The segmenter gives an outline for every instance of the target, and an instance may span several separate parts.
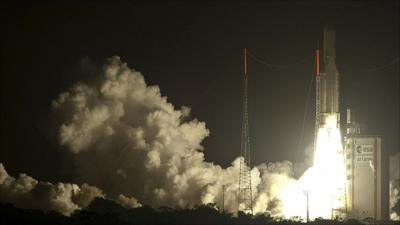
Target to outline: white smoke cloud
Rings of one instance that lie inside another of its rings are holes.
[[[8,202],[20,208],[33,209],[40,209],[46,211],[55,210],[67,216],[76,210],[85,208],[96,198],[105,198],[106,196],[102,190],[94,186],[91,186],[85,183],[80,186],[76,184],[66,183],[58,183],[54,184],[47,182],[39,181],[25,174],[20,174],[18,178],[15,178],[9,175],[1,162],[0,165],[0,201]],[[125,207],[134,208],[142,206],[135,198],[122,195],[119,195],[114,201]]]
[[[200,142],[210,134],[203,121],[187,119],[190,112],[188,106],[177,109],[161,95],[158,86],[147,86],[142,75],[138,72],[130,68],[117,57],[111,57],[103,68],[102,81],[96,85],[89,86],[80,82],[52,102],[53,109],[58,121],[62,121],[58,126],[59,143],[71,152],[76,154],[79,176],[87,182],[101,187],[106,193],[117,197],[117,201],[124,205],[137,204],[118,194],[122,193],[136,197],[141,203],[153,206],[192,207],[202,204],[214,203],[221,208],[222,202],[222,187],[225,186],[224,201],[225,209],[229,212],[235,213],[237,209],[237,197],[239,166],[239,158],[233,161],[231,166],[225,169],[204,160],[203,148]],[[257,213],[269,213],[273,215],[280,213],[279,190],[287,183],[291,183],[292,165],[288,162],[256,166],[251,171],[255,211]]]
[[[80,187],[76,184],[62,183],[51,184],[53,183],[39,181],[25,174],[20,174],[18,178],[16,178],[9,176],[2,163],[0,163],[0,200],[2,201],[9,202],[20,208],[29,208],[45,210],[45,211],[54,210],[68,216],[75,210],[85,207],[96,197],[103,197],[104,195],[101,190],[95,187],[84,184]]]
[[[283,190],[293,184],[296,180],[292,177],[293,173],[293,166],[291,162],[287,161],[283,161],[274,163],[262,164],[258,167],[261,173],[261,182],[257,189],[258,194],[255,200],[254,211],[257,213],[266,213],[272,215],[276,217],[285,217],[282,213],[283,206],[281,200],[282,189]]]
[[[136,199],[132,197],[128,197],[122,194],[120,194],[115,201],[121,205],[128,208],[135,208],[140,207],[142,206]]]
[[[105,195],[103,192],[103,191],[96,187],[88,185],[89,184],[84,184],[80,187],[79,191],[75,192],[71,197],[73,202],[77,204],[80,208],[84,208],[88,206],[92,201],[94,199],[97,197],[105,197]]]

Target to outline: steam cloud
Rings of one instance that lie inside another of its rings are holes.
[[[86,184],[79,186],[75,184],[63,183],[51,184],[53,183],[39,181],[25,174],[20,174],[18,178],[16,178],[9,176],[2,163],[0,163],[0,200],[3,201],[9,202],[20,208],[31,208],[45,210],[45,211],[54,210],[68,216],[75,210],[83,208],[89,205],[92,200],[97,197],[104,197],[103,191],[93,186]]]
[[[85,183],[80,186],[76,184],[66,183],[58,183],[54,184],[47,182],[39,181],[25,174],[20,174],[18,178],[15,178],[9,175],[1,162],[0,164],[0,201],[8,202],[20,208],[35,209],[40,209],[46,211],[57,211],[67,216],[71,215],[73,211],[85,208],[96,198],[105,198],[106,196],[102,190],[94,186],[91,186]],[[114,201],[123,206],[129,208],[134,208],[142,206],[134,197],[130,197],[120,194]]]
[[[143,206],[136,200],[136,199],[132,197],[128,197],[122,194],[120,194],[115,201],[121,205],[127,208],[135,208]]]
[[[122,205],[137,205],[136,199],[133,201],[120,194],[135,196],[140,202],[154,207],[165,206],[182,208],[211,203],[221,207],[223,184],[225,188],[225,210],[234,213],[238,207],[236,197],[238,186],[239,158],[233,161],[231,166],[225,169],[204,160],[203,148],[200,142],[210,134],[203,121],[187,119],[191,110],[187,107],[177,109],[161,95],[158,86],[147,86],[142,75],[121,62],[120,57],[111,57],[103,68],[102,80],[95,85],[77,84],[68,91],[63,93],[52,103],[54,114],[59,122],[58,127],[59,143],[71,152],[76,154],[79,176],[86,182],[99,186],[108,194],[113,195]],[[282,186],[294,181],[291,177],[293,169],[290,161],[273,164],[263,164],[251,170],[255,213],[269,213],[274,216],[279,216],[281,212],[278,196]]]

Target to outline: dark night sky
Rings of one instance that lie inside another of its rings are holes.
[[[241,125],[242,77],[242,48],[246,47],[271,64],[290,64],[308,58],[305,62],[293,67],[269,68],[249,58],[249,108],[252,155],[255,164],[286,159],[292,161],[296,160],[297,152],[310,142],[313,132],[314,94],[309,107],[302,146],[298,146],[309,83],[313,67],[312,56],[317,40],[322,40],[323,25],[327,20],[336,27],[337,66],[341,77],[340,90],[342,122],[345,121],[345,108],[350,107],[355,110],[358,121],[366,125],[365,133],[382,135],[384,151],[399,152],[399,63],[376,71],[362,72],[351,69],[367,69],[386,64],[399,56],[399,3],[387,2],[320,3],[316,1],[287,3],[257,1],[252,3],[206,3],[188,4],[180,2],[159,4],[151,3],[136,3],[114,4],[110,3],[11,5],[2,3],[1,8],[1,141],[0,160],[11,174],[25,172],[37,178],[52,181],[69,181],[73,176],[73,166],[70,162],[71,153],[61,150],[47,136],[45,126],[52,100],[60,93],[78,81],[92,81],[94,76],[86,66],[92,64],[101,65],[107,57],[118,55],[131,67],[143,73],[148,84],[160,86],[162,94],[177,108],[183,105],[192,107],[192,117],[205,121],[212,134],[204,141],[206,159],[226,167],[239,153]],[[82,63],[87,70],[82,71]]]

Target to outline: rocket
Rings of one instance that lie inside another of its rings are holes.
[[[338,73],[335,61],[336,54],[335,53],[335,32],[332,26],[326,25],[324,28],[323,51],[323,67],[323,72],[320,73],[320,53],[318,48],[316,54],[316,121],[317,129],[324,126],[327,122],[327,119],[332,117],[336,119],[336,127],[340,128],[339,96],[339,73]]]

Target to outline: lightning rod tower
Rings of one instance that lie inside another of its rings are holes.
[[[248,86],[247,63],[247,50],[248,49],[244,48],[244,82],[243,105],[243,115],[241,135],[240,164],[239,180],[238,203],[238,211],[244,211],[242,212],[253,214],[252,198],[251,173],[250,148],[249,130],[248,115]]]

